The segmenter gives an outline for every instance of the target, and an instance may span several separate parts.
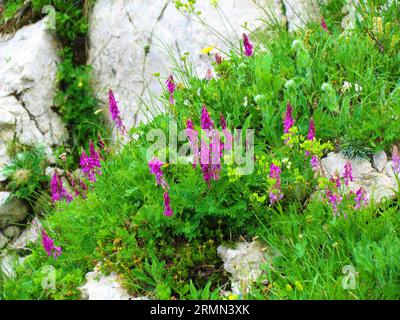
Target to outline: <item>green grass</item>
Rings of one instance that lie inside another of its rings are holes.
[[[353,209],[355,200],[349,196],[340,207],[342,215],[334,217],[331,206],[317,199],[309,199],[315,187],[331,184],[315,177],[304,151],[311,146],[313,153],[323,156],[331,149],[342,150],[350,156],[368,158],[374,151],[383,149],[389,152],[393,144],[399,143],[400,87],[400,59],[399,12],[392,8],[382,15],[382,27],[380,31],[373,13],[362,12],[364,19],[350,35],[341,35],[339,7],[340,1],[334,1],[322,10],[331,33],[324,32],[318,24],[310,25],[307,31],[290,34],[278,26],[271,32],[259,32],[249,37],[258,40],[255,56],[249,58],[233,49],[220,66],[213,65],[220,78],[207,81],[193,75],[189,60],[175,59],[175,79],[181,83],[175,93],[176,105],[169,105],[167,91],[162,97],[169,109],[150,123],[133,130],[130,134],[138,136],[118,153],[113,151],[103,162],[102,174],[92,186],[87,199],[76,199],[70,204],[61,203],[46,215],[44,226],[57,245],[62,247],[64,253],[56,260],[47,257],[40,244],[31,247],[32,253],[18,269],[15,279],[3,279],[0,285],[0,296],[5,299],[75,299],[80,296],[76,288],[84,282],[84,276],[100,261],[104,272],[117,271],[129,293],[163,299],[222,298],[220,291],[229,289],[229,280],[215,249],[221,244],[231,245],[242,237],[249,241],[256,236],[274,251],[272,268],[265,268],[268,285],[257,283],[245,299],[398,299],[400,295],[399,197],[358,210]],[[182,130],[190,117],[198,128],[203,103],[207,106],[217,126],[220,112],[226,117],[229,128],[255,128],[255,170],[251,175],[241,176],[236,173],[237,166],[223,164],[220,181],[212,181],[210,189],[204,181],[200,170],[184,164],[172,164],[162,167],[170,188],[169,192],[174,215],[168,218],[163,215],[163,192],[149,172],[145,153],[150,145],[145,136],[153,128],[160,128],[168,134],[168,123],[174,119]],[[269,165],[273,162],[281,166],[283,201],[269,206],[268,196],[276,181],[269,179]],[[296,129],[289,144],[284,144],[282,122],[288,100],[293,106]],[[57,271],[57,290],[43,290],[40,284],[44,277],[43,267],[53,265]],[[352,266],[356,272],[354,289],[344,289],[342,283],[345,266]],[[311,117],[315,120],[317,141],[308,146],[303,143]],[[341,92],[345,80],[354,85],[349,91]],[[355,83],[362,87],[362,91],[355,92]]]

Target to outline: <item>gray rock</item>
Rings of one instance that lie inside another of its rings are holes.
[[[373,159],[374,167],[380,172],[382,172],[386,165],[388,160],[387,156],[385,152],[386,151],[379,151],[373,155]]]
[[[10,226],[6,228],[5,227],[4,232],[3,230],[5,236],[12,240],[17,237],[20,233],[20,228],[16,226]]]
[[[42,225],[40,221],[36,216],[31,222],[29,226],[24,230],[18,238],[9,245],[9,249],[21,250],[26,248],[29,244],[37,242],[40,236],[40,230],[42,229]]]
[[[5,236],[2,232],[1,230],[0,233],[0,249],[3,249],[5,247],[9,240],[9,238]]]
[[[290,32],[305,28],[308,23],[314,21],[320,21],[320,9],[317,1],[313,0],[282,0],[286,10],[286,16],[288,23],[288,27]]]
[[[118,280],[118,275],[115,273],[111,273],[109,276],[102,275],[97,266],[94,271],[86,274],[86,283],[78,289],[81,291],[83,300],[129,300],[131,298],[126,290],[121,285]]]
[[[14,278],[16,275],[15,271],[16,267],[24,262],[25,258],[26,257],[19,257],[12,255],[5,255],[4,257],[0,257],[0,269],[2,274],[6,277],[10,279]]]
[[[52,109],[56,86],[57,63],[59,62],[58,52],[59,48],[53,34],[47,30],[45,19],[36,23],[25,26],[12,35],[0,36],[0,171],[10,161],[6,147],[6,142],[14,138],[26,145],[35,146],[39,143],[43,143],[48,147],[61,144],[67,140],[67,132],[58,115]],[[51,151],[47,150],[48,156],[51,161]],[[0,182],[6,178],[0,174]]]
[[[361,187],[365,189],[369,197],[374,199],[377,203],[384,198],[390,198],[394,196],[397,189],[397,183],[394,174],[390,174],[390,161],[386,164],[382,173],[374,169],[369,161],[364,159],[362,160],[352,160],[346,159],[341,153],[330,153],[327,157],[321,160],[322,173],[325,177],[330,178],[336,173],[343,174],[345,164],[348,160],[352,166],[354,181],[350,182],[348,186],[350,190],[355,192]]]
[[[232,280],[231,287],[233,294],[241,295],[246,293],[250,290],[251,284],[259,279],[264,272],[263,265],[269,264],[270,265],[272,261],[270,253],[264,248],[263,248],[259,242],[255,241],[250,243],[244,242],[238,243],[236,249],[231,249],[220,245],[217,249],[218,254],[222,259],[224,263],[224,269],[232,275]]]
[[[28,209],[24,202],[16,198],[11,198],[11,192],[0,192],[0,228],[4,229],[6,227],[13,224],[20,222],[27,217],[28,213]]]

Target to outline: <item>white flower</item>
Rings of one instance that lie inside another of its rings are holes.
[[[348,91],[352,88],[352,84],[350,82],[344,81],[341,89],[341,92],[344,93],[347,91]]]
[[[186,106],[190,106],[190,101],[187,99],[184,100],[184,105]]]
[[[354,87],[355,87],[355,90],[357,93],[362,91],[362,86],[361,86],[356,83]]]
[[[247,107],[248,103],[248,99],[246,95],[243,100],[243,106],[246,107]]]

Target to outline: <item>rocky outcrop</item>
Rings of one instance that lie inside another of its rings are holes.
[[[304,28],[309,22],[313,22],[320,21],[320,15],[321,15],[319,7],[318,2],[314,0],[282,0],[286,10],[286,16],[288,24],[288,29],[290,32],[295,31],[298,29]]]
[[[9,246],[10,249],[19,250],[21,250],[26,249],[29,244],[36,243],[38,240],[40,236],[40,231],[42,228],[42,226],[40,221],[36,216],[31,222],[29,226],[22,232],[20,236],[13,241]]]
[[[266,267],[272,263],[271,254],[267,248],[263,248],[259,242],[255,241],[250,243],[246,242],[239,242],[235,250],[220,245],[217,249],[218,254],[222,259],[224,263],[224,269],[231,274],[231,289],[233,294],[240,296],[249,292],[252,283],[260,279],[261,275],[266,271]]]
[[[86,281],[84,285],[79,288],[82,294],[82,300],[130,300],[130,296],[126,290],[121,285],[118,281],[118,275],[115,273],[111,273],[110,275],[106,276],[100,272],[97,266],[94,271],[86,274]]]
[[[94,6],[91,18],[89,36],[89,59],[88,63],[93,65],[95,82],[95,91],[106,106],[108,89],[112,87],[122,111],[123,120],[128,128],[137,125],[142,121],[146,122],[155,114],[163,110],[154,98],[153,101],[158,107],[147,107],[150,103],[150,97],[158,95],[161,91],[160,81],[164,82],[172,67],[169,52],[180,56],[186,52],[190,53],[189,59],[193,62],[195,72],[203,78],[211,64],[211,57],[206,54],[201,53],[201,49],[210,46],[222,49],[227,49],[227,42],[239,46],[238,39],[245,30],[242,25],[247,22],[250,29],[255,29],[264,24],[256,19],[263,14],[252,0],[219,0],[219,6],[229,21],[222,22],[217,10],[207,1],[198,1],[195,6],[202,12],[201,16],[210,28],[197,21],[196,17],[182,14],[178,12],[172,0],[117,0],[113,1],[103,0],[98,0]],[[259,3],[265,7],[270,6],[278,15],[282,15],[279,1],[263,0]],[[211,27],[222,34],[225,39],[219,39],[210,29]],[[160,78],[153,75],[160,72]],[[218,50],[212,50],[212,56]]]
[[[46,28],[46,24],[43,20],[31,25],[27,26],[17,31],[14,35],[2,36],[0,40],[0,172],[4,165],[11,161],[7,152],[7,143],[15,139],[24,144],[34,146],[41,142],[49,146],[60,144],[66,140],[67,133],[58,115],[52,109],[56,85],[57,64],[59,60],[57,53],[59,49],[52,34]],[[0,181],[7,179],[0,175]]]
[[[343,174],[345,163],[349,161],[352,167],[354,181],[349,183],[349,189],[354,192],[362,187],[367,193],[370,198],[378,202],[385,198],[390,198],[394,196],[397,189],[397,184],[391,161],[388,162],[386,154],[384,156],[381,152],[373,157],[376,159],[374,161],[376,169],[372,167],[371,162],[365,159],[360,160],[356,159],[351,160],[346,158],[340,153],[331,153],[325,158],[321,160],[322,172],[325,177],[330,178],[337,173]]]
[[[11,196],[11,193],[7,192],[0,192],[0,229],[3,229],[12,224],[14,224],[22,221],[26,218],[28,213],[28,209],[26,205],[20,200]]]

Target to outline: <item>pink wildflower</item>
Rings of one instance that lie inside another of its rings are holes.
[[[338,207],[342,201],[343,199],[340,195],[334,194],[330,194],[329,196],[328,194],[329,203],[331,204],[333,211],[334,215],[338,216],[339,215],[338,211]]]
[[[250,42],[247,35],[243,33],[243,43],[245,51],[245,55],[249,57],[253,55],[253,46]]]
[[[366,206],[368,202],[368,198],[365,190],[361,187],[356,191],[355,204],[356,202],[355,209],[361,209],[362,205]]]
[[[289,133],[290,129],[293,127],[294,123],[293,116],[292,118],[293,109],[290,103],[287,103],[287,105],[284,122],[283,121],[284,128],[284,132],[285,134]]]
[[[310,161],[311,166],[314,171],[318,170],[320,167],[320,162],[317,156],[313,155]]]
[[[329,31],[326,23],[323,17],[321,17],[321,26],[323,29],[325,31],[329,33]]]
[[[308,140],[313,141],[315,137],[315,126],[314,121],[315,120],[311,119],[309,125],[308,135],[307,136]]]
[[[153,158],[151,161],[149,161],[148,165],[150,169],[150,173],[155,175],[157,184],[162,186],[163,189],[169,189],[169,187],[163,175],[161,168],[163,164],[158,158],[154,157]]]
[[[205,105],[203,105],[201,116],[201,128],[204,130],[208,130],[212,129],[214,124],[213,123]]]
[[[173,215],[173,213],[172,209],[170,205],[170,199],[169,195],[167,191],[165,191],[164,194],[164,215],[168,217],[169,217]]]
[[[124,134],[126,130],[121,118],[119,109],[112,90],[110,88],[109,93],[109,109],[112,119],[114,122],[116,126],[121,132],[123,134]]]
[[[54,172],[50,183],[52,199],[53,203],[60,201],[65,198],[68,204],[69,203],[73,200],[73,198],[64,187],[61,178],[59,177],[58,176],[56,172]]]
[[[353,181],[352,171],[352,167],[350,162],[346,162],[344,169],[344,174],[343,176],[345,184],[347,187],[349,183],[349,181]]]
[[[42,244],[48,256],[53,256],[55,260],[58,256],[62,255],[61,254],[61,247],[55,247],[54,244],[54,240],[49,237],[45,231],[46,230],[42,230],[41,232],[42,236]]]

